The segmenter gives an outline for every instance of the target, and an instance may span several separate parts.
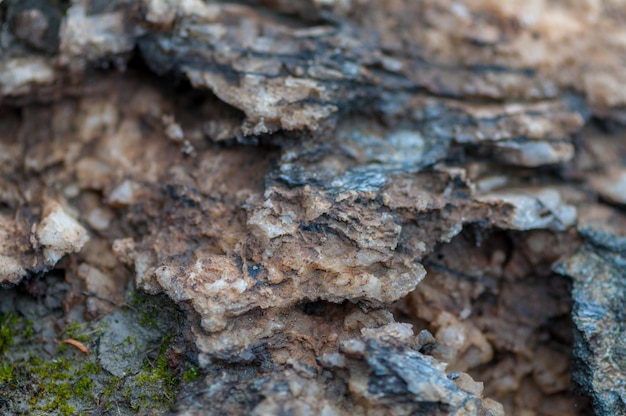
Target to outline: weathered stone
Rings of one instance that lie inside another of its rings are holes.
[[[569,394],[568,334],[570,305],[566,280],[549,272],[552,264],[575,251],[581,241],[573,230],[577,223],[626,232],[621,191],[625,152],[616,136],[589,128],[592,119],[609,125],[626,120],[623,65],[625,8],[615,2],[586,1],[573,4],[502,1],[272,1],[222,2],[150,0],[46,2],[5,0],[0,17],[0,123],[0,282],[16,284],[57,268],[74,287],[65,307],[84,301],[90,319],[122,305],[127,285],[171,297],[186,312],[185,338],[206,379],[182,392],[175,410],[181,414],[234,413],[370,414],[423,412],[433,414],[575,414],[576,399]],[[394,322],[404,317],[414,324],[417,340],[408,326]],[[122,377],[123,370],[109,361],[106,367]],[[130,68],[122,75],[102,70]],[[51,307],[61,307],[61,300],[50,297]]]
[[[594,409],[598,415],[626,415],[626,390],[619,380],[623,380],[626,372],[622,342],[623,332],[622,323],[623,307],[626,297],[623,267],[625,259],[626,241],[623,237],[617,237],[606,232],[582,228],[581,233],[586,240],[582,248],[572,257],[554,266],[557,272],[570,276],[573,280],[572,294],[574,303],[573,318],[576,328],[574,340],[575,368],[574,376],[578,382],[593,399]]]

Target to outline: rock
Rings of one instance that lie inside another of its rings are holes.
[[[512,191],[490,193],[479,198],[485,202],[500,203],[511,206],[513,212],[502,220],[498,221],[497,225],[503,228],[523,230],[534,229],[542,229],[565,230],[572,226],[576,223],[576,207],[562,203],[560,195],[557,191],[547,188],[537,190],[527,189]]]
[[[73,218],[64,211],[60,204],[49,199],[44,206],[43,216],[41,221],[34,230],[33,235],[33,244],[43,248],[44,261],[47,266],[53,266],[64,254],[78,252],[82,248],[89,239],[88,231],[83,227]]]
[[[349,373],[348,388],[355,401],[365,407],[367,412],[375,411],[381,407],[389,410],[395,414],[412,414],[419,410],[434,413],[441,411],[451,415],[476,414],[482,410],[481,402],[482,390],[470,393],[458,388],[443,371],[443,366],[432,359],[411,349],[412,330],[405,324],[391,324],[375,329],[363,329],[361,340],[355,339],[344,341],[339,348],[348,361],[347,368]],[[471,379],[468,375],[464,375],[469,385]]]
[[[152,328],[142,325],[136,321],[136,316],[125,314],[121,312],[114,312],[104,318],[103,326],[109,329],[99,338],[98,349],[98,356],[99,362],[103,369],[115,376],[121,378],[138,373],[142,367],[147,351],[151,345],[157,344],[162,335],[157,328]]]
[[[4,95],[16,95],[31,92],[38,87],[49,85],[53,83],[55,76],[54,68],[44,58],[35,56],[31,57],[4,59],[0,62],[0,92]]]
[[[207,375],[201,382],[185,386],[173,410],[182,414],[231,413],[380,414],[575,414],[578,401],[569,391],[571,307],[567,278],[551,273],[551,265],[572,255],[582,244],[575,225],[592,225],[626,235],[620,190],[626,150],[613,130],[626,120],[623,64],[626,9],[616,2],[585,1],[574,4],[502,1],[368,2],[353,0],[216,2],[153,0],[4,1],[0,18],[0,100],[0,209],[0,283],[27,285],[35,295],[38,281],[58,273],[72,286],[65,300],[50,295],[49,308],[84,307],[84,317],[94,318],[123,305],[126,286],[170,297],[185,313],[186,352]],[[112,320],[113,333],[103,334],[100,355],[113,375],[135,370],[142,353],[116,364],[114,346],[134,323],[126,321],[120,330]],[[600,404],[617,383],[608,382],[593,392]],[[153,335],[138,330],[141,350],[149,348]],[[607,314],[601,324],[611,329],[620,316]],[[600,364],[587,357],[592,374],[604,374]],[[567,266],[566,273],[579,280],[580,270]],[[577,328],[584,346],[585,329]]]
[[[607,201],[618,204],[626,204],[626,171],[622,169],[614,169],[606,174],[593,176],[590,180],[592,187],[598,192],[600,196],[606,199]]]
[[[201,402],[214,401],[215,407],[209,412],[220,413],[235,413],[252,404],[252,414],[274,414],[284,411],[299,411],[305,414],[364,415],[388,410],[400,415],[409,414],[419,411],[437,414],[473,415],[491,408],[497,413],[498,405],[482,399],[482,393],[478,390],[470,393],[459,388],[451,378],[462,377],[468,387],[473,382],[467,374],[447,376],[442,369],[443,365],[430,357],[422,355],[414,349],[414,335],[409,325],[393,323],[376,328],[364,329],[361,334],[355,333],[353,337],[342,340],[339,352],[320,355],[316,361],[326,370],[319,372],[312,367],[302,366],[294,357],[290,368],[265,374],[257,372],[253,367],[240,366],[228,367],[217,377],[208,377],[201,383],[188,392],[175,408],[176,414],[196,414],[202,409]],[[239,397],[239,402],[232,399],[233,393]]]
[[[20,226],[19,222],[4,216],[0,216],[0,251],[0,282],[14,283],[18,282],[27,275],[27,268],[31,265],[26,262],[19,260],[24,254],[28,260],[27,238],[23,233],[20,237],[20,231],[25,231]]]
[[[12,219],[0,214],[0,282],[7,283],[18,283],[20,279],[30,274],[49,270],[66,254],[79,252],[89,239],[89,235],[86,229],[63,209],[58,202],[48,199],[44,204],[41,220],[37,223],[34,218],[16,216]]]
[[[483,234],[472,232],[470,227],[424,260],[428,275],[410,295],[396,306],[396,313],[417,325],[426,321],[435,334],[434,340],[421,346],[420,350],[447,364],[446,372],[465,371],[484,385],[484,395],[498,400],[503,406],[504,414],[530,412],[549,414],[560,410],[562,401],[569,401],[568,410],[579,405],[570,393],[570,368],[567,354],[561,354],[571,343],[570,303],[567,279],[551,273],[550,264],[575,252],[579,243],[569,234],[556,235],[547,231],[533,231],[520,234],[508,232],[494,232],[487,237]],[[541,403],[546,403],[542,411],[538,408]]]
[[[620,322],[625,293],[623,273],[623,266],[626,241],[623,237],[616,237],[604,231],[598,231],[588,228],[579,230],[585,239],[585,243],[575,255],[554,266],[557,272],[571,276],[574,284],[572,294],[574,303],[573,318],[576,328],[574,340],[575,368],[574,377],[577,383],[592,397],[595,411],[597,415],[614,415],[623,414],[626,407],[626,392],[621,384],[615,381],[623,378],[626,370],[623,365],[621,339],[623,332]]]

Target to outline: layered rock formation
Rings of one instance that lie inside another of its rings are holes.
[[[4,1],[2,12],[1,102],[0,281],[7,285],[44,275],[54,267],[82,288],[88,318],[98,317],[121,305],[130,280],[138,289],[169,296],[186,312],[188,347],[207,374],[203,382],[184,389],[175,407],[180,414],[221,413],[428,414],[578,414],[585,401],[572,393],[568,352],[574,342],[569,334],[571,302],[567,279],[551,272],[552,263],[565,259],[558,271],[578,279],[582,272],[566,260],[582,243],[576,225],[623,234],[623,123],[626,98],[619,88],[626,75],[620,63],[626,52],[620,20],[626,12],[619,2],[411,1],[277,1],[217,2],[155,0],[106,2],[77,0],[69,3]],[[600,414],[607,414],[605,392],[618,386],[587,387]],[[574,310],[586,302],[575,285]],[[574,323],[585,338],[587,331],[575,314]],[[236,402],[225,398],[235,391],[246,400]],[[593,377],[608,370],[591,363]]]

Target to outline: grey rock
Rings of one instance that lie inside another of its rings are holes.
[[[579,230],[586,242],[573,257],[555,265],[554,269],[558,272],[570,276],[573,280],[572,294],[574,303],[573,318],[576,327],[574,349],[575,358],[574,377],[576,381],[593,399],[594,408],[598,416],[626,415],[626,386],[622,380],[626,380],[625,350],[623,346],[624,334],[624,314],[626,302],[626,238],[614,236],[604,231],[599,231],[587,228]]]

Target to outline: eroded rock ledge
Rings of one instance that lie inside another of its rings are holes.
[[[577,225],[623,235],[624,169],[623,121],[626,98],[618,87],[624,82],[623,6],[612,2],[555,3],[390,1],[278,1],[218,2],[153,0],[45,2],[4,0],[0,73],[0,283],[10,285],[60,269],[82,292],[88,318],[100,317],[122,304],[129,283],[152,294],[165,293],[185,311],[188,346],[206,373],[203,381],[184,388],[174,408],[176,413],[414,414],[577,414],[582,399],[571,393],[569,351],[574,341],[585,346],[589,330],[575,313],[578,338],[572,341],[568,279],[552,273],[551,267],[574,278],[574,311],[586,302],[579,264],[590,243],[569,259],[582,243]],[[615,414],[605,398],[622,387],[610,383],[587,386],[599,414]],[[594,378],[623,370],[606,368],[585,356]],[[228,399],[235,390],[243,401]]]

